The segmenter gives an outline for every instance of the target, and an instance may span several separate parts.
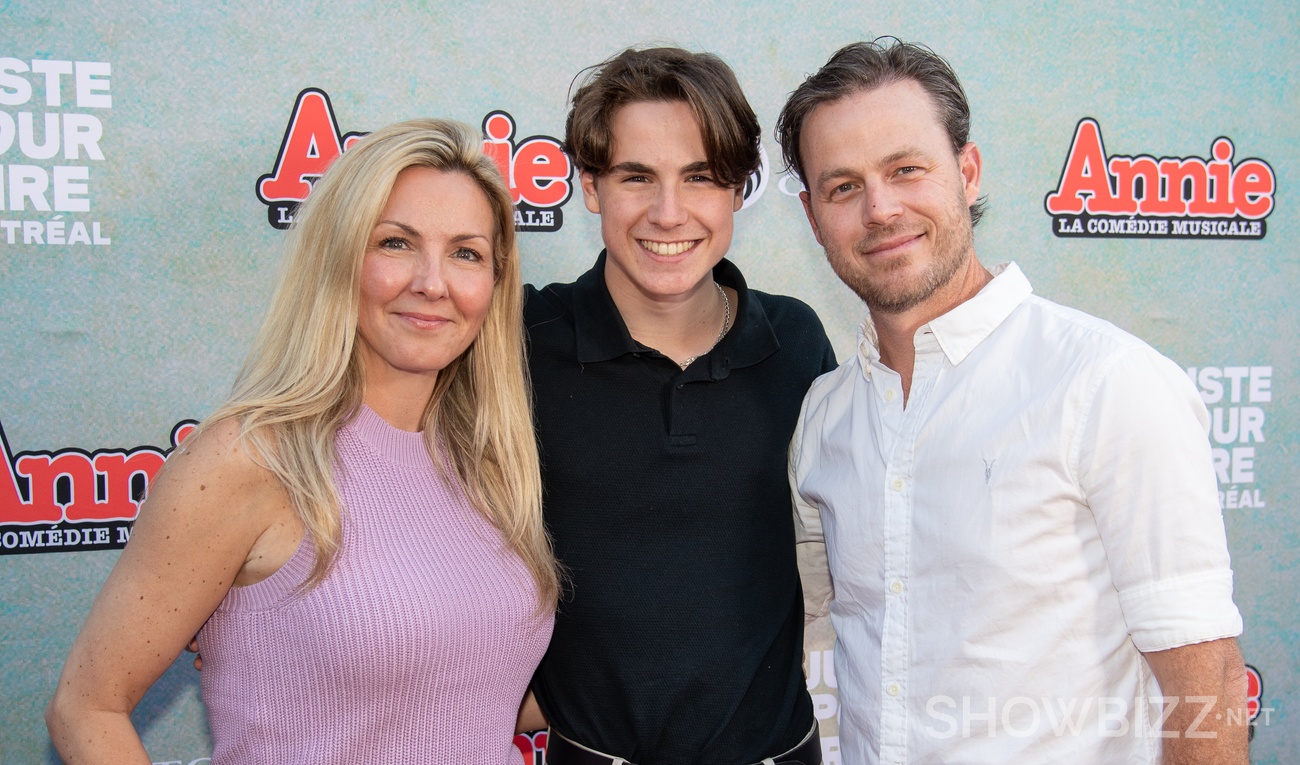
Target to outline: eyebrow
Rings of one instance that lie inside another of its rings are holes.
[[[609,168],[609,173],[628,173],[633,174],[656,175],[656,171],[649,166],[639,162],[629,161],[617,164]],[[711,170],[708,161],[698,161],[684,166],[680,172],[686,174],[705,172]]]
[[[397,221],[384,219],[377,222],[376,227],[383,225],[388,225],[397,228],[401,230],[413,238],[422,239],[420,232],[408,225]],[[486,234],[482,234],[469,232],[465,232],[452,236],[450,241],[457,242],[463,242],[477,239],[481,239],[491,244],[493,241],[493,236]]]
[[[420,235],[418,231],[408,225],[397,221],[389,220],[378,220],[375,227],[382,225],[388,225],[399,229],[413,237],[419,237]]]
[[[914,148],[904,148],[889,155],[882,159],[880,164],[885,165],[893,164],[906,159],[915,158],[926,158],[928,155],[920,149]]]
[[[614,173],[624,173],[653,175],[654,171],[648,166],[638,162],[629,161],[620,163],[610,167],[609,172]]]
[[[887,166],[912,158],[919,158],[923,159],[927,157],[926,153],[916,148],[908,147],[892,153],[878,161],[876,165]],[[820,187],[826,183],[842,177],[854,175],[856,171],[846,167],[830,168],[817,175],[816,186]]]

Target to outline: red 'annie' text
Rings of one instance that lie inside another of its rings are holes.
[[[1045,198],[1045,207],[1050,214],[1133,215],[1262,219],[1272,211],[1276,177],[1268,163],[1258,159],[1247,159],[1234,166],[1231,162],[1235,148],[1227,137],[1219,137],[1213,143],[1209,162],[1198,157],[1157,159],[1144,155],[1135,157],[1106,155],[1098,122],[1086,117],[1078,124],[1057,189]]]

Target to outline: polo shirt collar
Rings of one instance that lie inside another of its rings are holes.
[[[735,318],[732,328],[714,350],[710,352],[712,376],[716,379],[725,377],[729,369],[748,367],[761,362],[780,348],[780,344],[760,301],[753,298],[739,269],[725,258],[714,267],[713,278],[721,285],[733,288],[738,296],[737,305],[733,307]]]
[[[629,353],[643,352],[647,349],[632,338],[608,290],[604,277],[606,251],[602,250],[594,266],[575,281],[573,294],[577,360],[583,364],[607,361]],[[725,258],[714,267],[713,278],[721,285],[733,288],[737,294],[733,325],[721,342],[710,353],[709,375],[715,379],[726,377],[730,369],[745,367],[758,363],[779,349],[779,342],[760,302],[752,299],[740,270]]]
[[[930,332],[951,364],[958,365],[1013,312],[1032,292],[1032,286],[1014,261],[996,265],[990,270],[994,278],[974,296],[918,329],[918,335]],[[878,340],[873,323],[868,315],[859,329],[859,355],[866,368],[870,369],[870,363],[879,359]]]
[[[641,346],[631,337],[608,290],[604,278],[606,252],[602,250],[594,266],[575,280],[573,294],[577,360],[583,364],[610,360],[625,354],[642,350]]]

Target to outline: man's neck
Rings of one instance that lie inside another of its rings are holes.
[[[915,334],[921,327],[970,299],[992,280],[992,274],[978,262],[973,253],[968,264],[949,282],[920,304],[904,311],[892,312],[873,310],[871,318],[876,331],[881,363],[900,374],[905,407],[909,397],[915,359]]]
[[[629,283],[611,282],[607,274],[606,283],[612,298],[631,336],[640,343],[654,349],[678,362],[705,353],[713,347],[728,316],[734,324],[737,299],[736,291],[727,287],[725,300],[710,275],[685,293],[668,296],[648,295]]]

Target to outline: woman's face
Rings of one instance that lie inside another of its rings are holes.
[[[496,227],[493,212],[485,194],[467,174],[416,166],[399,173],[388,200],[367,241],[360,279],[359,348],[365,363],[367,390],[389,386],[426,386],[431,394],[438,372],[463,353],[477,335],[487,315],[494,288],[493,257]]]

